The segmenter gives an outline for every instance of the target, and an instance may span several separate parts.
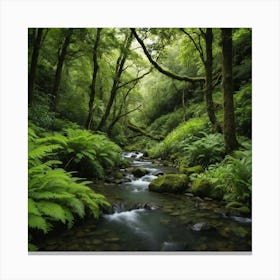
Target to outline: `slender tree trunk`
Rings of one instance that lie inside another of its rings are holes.
[[[221,132],[221,128],[217,121],[215,113],[213,100],[212,93],[213,90],[212,85],[212,72],[213,58],[212,49],[213,37],[212,28],[208,28],[206,29],[205,38],[206,48],[206,52],[205,71],[206,78],[205,83],[205,97],[207,112],[210,121],[213,125],[215,128],[216,132]]]
[[[212,72],[213,56],[212,52],[213,36],[212,28],[207,28],[205,33],[200,27],[200,33],[199,38],[202,36],[205,42],[206,48],[206,56],[202,46],[199,39],[199,42],[196,42],[190,33],[189,33],[183,29],[180,30],[187,35],[190,39],[194,45],[197,51],[199,52],[200,58],[204,66],[205,74],[205,80],[204,84],[201,84],[201,88],[204,90],[204,94],[206,105],[207,114],[211,123],[214,127],[217,132],[221,132],[222,130],[216,119],[212,94],[213,87],[212,84]]]
[[[59,96],[58,92],[61,79],[61,76],[64,62],[67,54],[67,50],[69,46],[73,30],[72,28],[69,28],[65,36],[63,44],[61,50],[59,54],[58,59],[55,76],[53,87],[53,92],[52,90],[53,98],[53,111],[56,112],[58,104]]]
[[[126,39],[124,45],[124,49],[122,50],[117,62],[116,72],[113,83],[109,100],[104,114],[98,126],[97,130],[101,130],[103,129],[108,118],[109,117],[112,106],[117,94],[118,88],[123,71],[124,65],[128,55],[128,51],[132,41],[132,34],[130,34]]]
[[[222,73],[223,77],[222,80],[223,96],[224,118],[224,134],[225,148],[227,153],[231,153],[238,148],[239,144],[236,139],[235,122],[234,114],[233,91],[233,87],[232,64],[232,28],[221,28],[222,38]]]
[[[96,92],[96,85],[97,75],[99,67],[98,62],[98,54],[97,54],[99,42],[100,40],[102,28],[97,28],[96,39],[94,44],[93,53],[93,67],[92,80],[90,90],[89,110],[88,116],[85,124],[86,128],[90,130],[92,128],[92,124],[94,107],[94,103]]]
[[[38,28],[37,31],[34,32],[35,36],[33,40],[33,50],[32,54],[30,70],[29,74],[28,87],[28,103],[29,105],[32,104],[33,100],[33,92],[36,75],[38,61],[39,53],[42,41],[43,29],[44,28]]]

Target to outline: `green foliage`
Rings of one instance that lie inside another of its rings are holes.
[[[184,156],[182,157],[188,166],[201,165],[204,167],[206,167],[211,164],[213,164],[220,161],[224,158],[225,154],[224,142],[222,134],[210,134],[202,133],[205,137],[199,138],[195,141],[190,143],[189,141],[183,141],[180,145],[182,152]]]
[[[156,134],[163,135],[165,136],[179,125],[183,120],[183,113],[182,109],[180,109],[168,114],[163,115],[158,118],[150,125],[148,129],[152,134]]]
[[[226,156],[223,162],[212,165],[203,173],[197,174],[192,174],[191,179],[194,183],[198,180],[203,180],[209,183],[224,192],[224,199],[232,205],[232,202],[238,202],[245,205],[250,206],[251,204],[251,197],[252,175],[252,156],[251,149],[247,150],[241,150],[237,151],[231,156]]]
[[[46,233],[52,229],[56,222],[60,222],[67,225],[69,228],[73,226],[75,216],[83,218],[85,215],[85,209],[90,210],[87,212],[97,218],[100,213],[100,207],[104,205],[108,205],[108,203],[102,195],[97,194],[87,186],[89,182],[82,181],[78,178],[74,178],[70,173],[58,168],[53,169],[47,164],[42,163],[41,165],[29,168],[28,177],[29,187],[28,198],[29,196],[28,205],[29,228],[37,229]]]
[[[119,164],[121,157],[121,150],[118,145],[109,140],[104,134],[93,134],[89,131],[75,128],[69,128],[64,130],[64,136],[60,133],[53,133],[49,134],[43,138],[37,140],[38,143],[45,144],[45,146],[49,147],[53,146],[59,150],[56,155],[57,159],[61,160],[65,169],[69,171],[78,171],[80,176],[91,178],[95,177],[100,178],[104,176],[106,168],[113,168]]]
[[[234,98],[235,104],[235,108],[236,126],[238,134],[241,135],[251,138],[252,128],[252,87],[251,83],[249,83],[242,87],[239,91],[235,93]]]
[[[189,141],[195,137],[200,135],[202,131],[206,124],[205,120],[201,118],[193,118],[184,123],[183,123],[177,127],[167,135],[165,139],[150,150],[149,151],[149,155],[152,157],[156,157],[167,158],[176,153],[181,152],[180,144],[184,141]]]
[[[55,115],[52,111],[51,113],[48,105],[40,104],[38,104],[38,105],[30,107],[28,113],[28,118],[33,122],[40,127],[47,129],[49,129],[52,127],[55,117]]]
[[[96,193],[87,185],[91,182],[84,181],[79,178],[73,177],[71,173],[56,167],[62,163],[54,159],[59,151],[64,148],[67,143],[66,138],[59,134],[43,138],[39,138],[31,126],[29,129],[29,153],[28,164],[29,168],[28,173],[28,224],[30,231],[35,230],[40,231],[45,234],[47,233],[59,223],[65,224],[69,228],[73,226],[74,222],[77,217],[82,218],[87,214],[92,215],[97,219],[99,216],[101,207],[109,204],[102,195]],[[36,249],[32,243],[29,245],[30,251]]]

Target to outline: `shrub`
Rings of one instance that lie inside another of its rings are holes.
[[[78,171],[80,176],[90,178],[94,177],[101,178],[104,176],[105,168],[111,168],[119,164],[121,157],[121,150],[118,145],[109,140],[104,134],[93,134],[87,130],[69,128],[64,130],[64,136],[60,133],[52,133],[43,138],[37,140],[38,142],[44,144],[57,144],[63,147],[57,154],[57,158],[63,162],[64,167],[67,171],[71,171],[75,170]]]
[[[251,206],[251,196],[252,174],[252,158],[251,149],[248,150],[243,150],[237,151],[231,156],[226,156],[223,162],[210,166],[204,173],[196,174],[191,174],[191,179],[194,183],[197,180],[202,180],[207,181],[213,185],[216,189],[220,189],[225,193],[223,198],[229,203],[238,202],[244,205]]]
[[[213,164],[222,160],[225,155],[224,142],[222,134],[209,134],[203,133],[204,137],[202,138],[198,138],[196,141],[189,143],[189,141],[183,141],[180,146],[182,149],[184,155],[183,158],[185,162],[186,162],[188,166],[202,165],[203,167],[207,167],[208,165]]]
[[[70,228],[73,224],[76,217],[83,218],[87,212],[97,218],[100,213],[100,207],[109,204],[102,195],[96,193],[88,187],[89,182],[83,181],[82,179],[73,177],[71,173],[57,167],[62,164],[60,161],[53,159],[58,152],[63,149],[64,142],[53,144],[45,143],[41,143],[34,129],[30,126],[29,131],[28,174],[28,225],[30,234],[29,239],[32,243],[32,230],[37,230],[45,234],[49,232],[58,223],[66,224]],[[35,250],[36,246],[29,244],[29,250]]]
[[[55,119],[55,113],[51,112],[48,105],[39,105],[38,103],[38,105],[30,107],[28,110],[28,118],[35,124],[45,129],[50,129],[52,126]]]
[[[183,142],[184,141],[191,141],[195,137],[201,135],[201,131],[202,131],[206,124],[206,123],[205,119],[201,118],[194,118],[184,123],[183,123],[176,128],[167,135],[165,139],[150,150],[149,151],[149,155],[152,157],[161,157],[163,158],[170,157],[170,155],[179,152],[181,152],[179,144]]]
[[[156,135],[163,135],[165,136],[179,125],[183,120],[183,113],[182,109],[180,109],[168,114],[166,114],[158,118],[149,126],[148,131]]]

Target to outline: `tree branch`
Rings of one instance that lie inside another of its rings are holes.
[[[141,46],[146,56],[152,65],[160,72],[165,75],[177,80],[183,81],[196,82],[203,81],[206,79],[203,77],[196,77],[180,76],[162,68],[156,61],[154,61],[147,49],[143,41],[144,40],[141,40],[136,31],[135,28],[131,28],[131,30],[134,36],[138,42]]]
[[[137,81],[141,79],[150,73],[151,73],[152,69],[149,70],[149,71],[145,73],[141,76],[138,77],[134,79],[124,83],[118,86],[118,89],[127,85],[136,81]]]

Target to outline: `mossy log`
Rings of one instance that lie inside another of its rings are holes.
[[[144,136],[152,139],[157,141],[161,141],[165,138],[163,136],[159,135],[160,136],[155,136],[147,132],[141,128],[129,122],[128,122],[127,126],[131,131],[136,132]]]

